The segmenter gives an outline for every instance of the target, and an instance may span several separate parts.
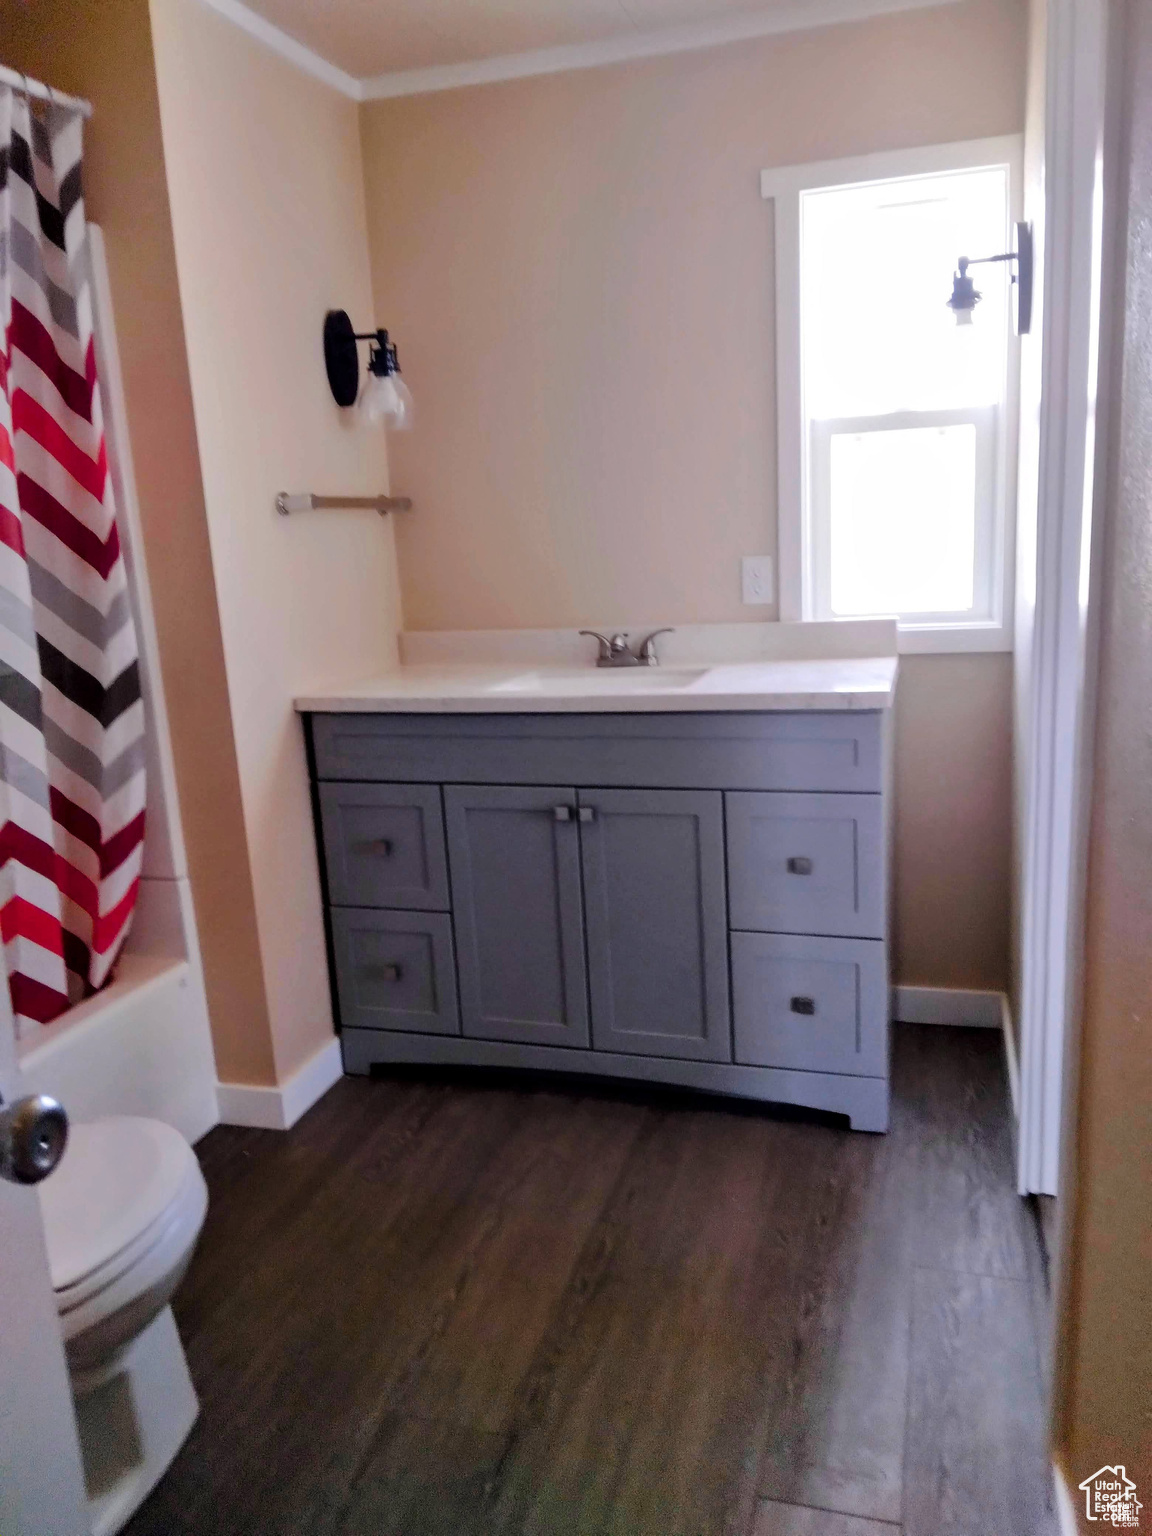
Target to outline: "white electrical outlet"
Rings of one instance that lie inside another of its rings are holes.
[[[774,574],[774,558],[766,555],[743,557],[741,562],[742,584],[742,602],[747,605],[771,605],[775,599]]]

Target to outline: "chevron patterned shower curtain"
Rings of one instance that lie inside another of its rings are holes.
[[[0,85],[0,914],[0,935],[18,1033],[29,1034],[105,983],[124,940],[137,897],[144,837],[144,725],[135,634],[118,536],[96,373],[81,180],[82,118],[56,104],[31,106],[25,94]]]

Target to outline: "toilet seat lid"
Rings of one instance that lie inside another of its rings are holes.
[[[75,1285],[107,1264],[148,1230],[175,1202],[192,1166],[196,1167],[194,1154],[178,1132],[162,1122],[136,1117],[113,1117],[71,1127],[65,1154],[55,1172],[39,1186],[52,1284],[56,1292]]]

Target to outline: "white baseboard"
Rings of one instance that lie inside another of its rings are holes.
[[[911,1023],[993,1028],[1000,1029],[1003,1025],[1004,994],[1000,992],[914,986],[895,986],[892,990],[892,1015],[895,1020]]]
[[[1077,1516],[1075,1504],[1062,1469],[1058,1463],[1053,1462],[1052,1469],[1056,1509],[1060,1536],[1080,1536],[1080,1524]]]
[[[220,1120],[223,1124],[275,1130],[289,1130],[333,1085],[344,1073],[339,1039],[332,1038],[285,1082],[274,1087],[218,1083],[217,1092]]]

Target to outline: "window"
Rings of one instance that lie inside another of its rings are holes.
[[[900,621],[901,650],[1008,649],[1011,642],[1008,488],[1014,467],[1015,343],[1011,335],[1008,268],[1002,265],[975,268],[983,298],[972,325],[958,326],[946,302],[958,256],[980,257],[1010,250],[1020,142],[1011,138],[763,173],[761,190],[775,203],[779,440],[781,617],[828,620],[893,615]]]

